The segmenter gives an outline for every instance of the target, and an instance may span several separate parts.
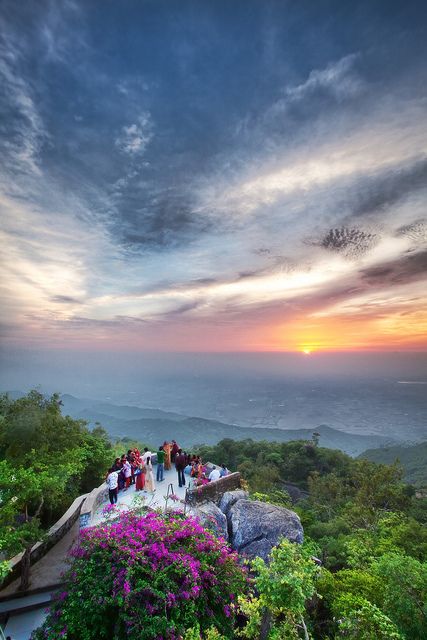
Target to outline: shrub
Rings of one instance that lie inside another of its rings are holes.
[[[86,529],[82,534],[79,546],[73,549],[71,566],[65,577],[66,588],[56,599],[43,626],[33,633],[33,640],[52,640],[62,638],[85,640],[124,638],[131,640],[158,639],[176,639],[198,623],[202,632],[214,626],[224,637],[232,637],[237,597],[246,587],[245,573],[237,563],[237,556],[230,551],[223,539],[215,537],[201,526],[197,520],[178,514],[163,515],[158,513],[150,513],[144,517],[128,511],[116,522]]]

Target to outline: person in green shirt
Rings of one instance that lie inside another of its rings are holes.
[[[158,451],[157,454],[157,469],[156,476],[157,482],[160,482],[164,480],[164,470],[165,452],[163,448],[163,446],[160,446]]]

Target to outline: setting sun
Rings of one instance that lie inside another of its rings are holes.
[[[311,353],[311,349],[305,348],[304,347],[303,352],[306,355],[310,355]]]

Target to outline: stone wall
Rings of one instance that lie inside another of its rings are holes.
[[[80,514],[80,529],[91,525],[93,515],[100,505],[105,502],[108,496],[108,486],[104,481],[102,484],[91,491],[86,497],[82,506]]]
[[[209,502],[213,502],[218,503],[225,492],[232,491],[241,488],[241,477],[239,472],[235,472],[217,480],[188,491],[187,492],[186,502],[192,506],[198,504]]]

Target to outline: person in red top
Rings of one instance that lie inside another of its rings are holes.
[[[179,487],[185,487],[185,480],[184,471],[186,464],[186,455],[182,451],[182,449],[178,449],[177,454],[175,460],[175,465],[178,475],[178,481]]]

